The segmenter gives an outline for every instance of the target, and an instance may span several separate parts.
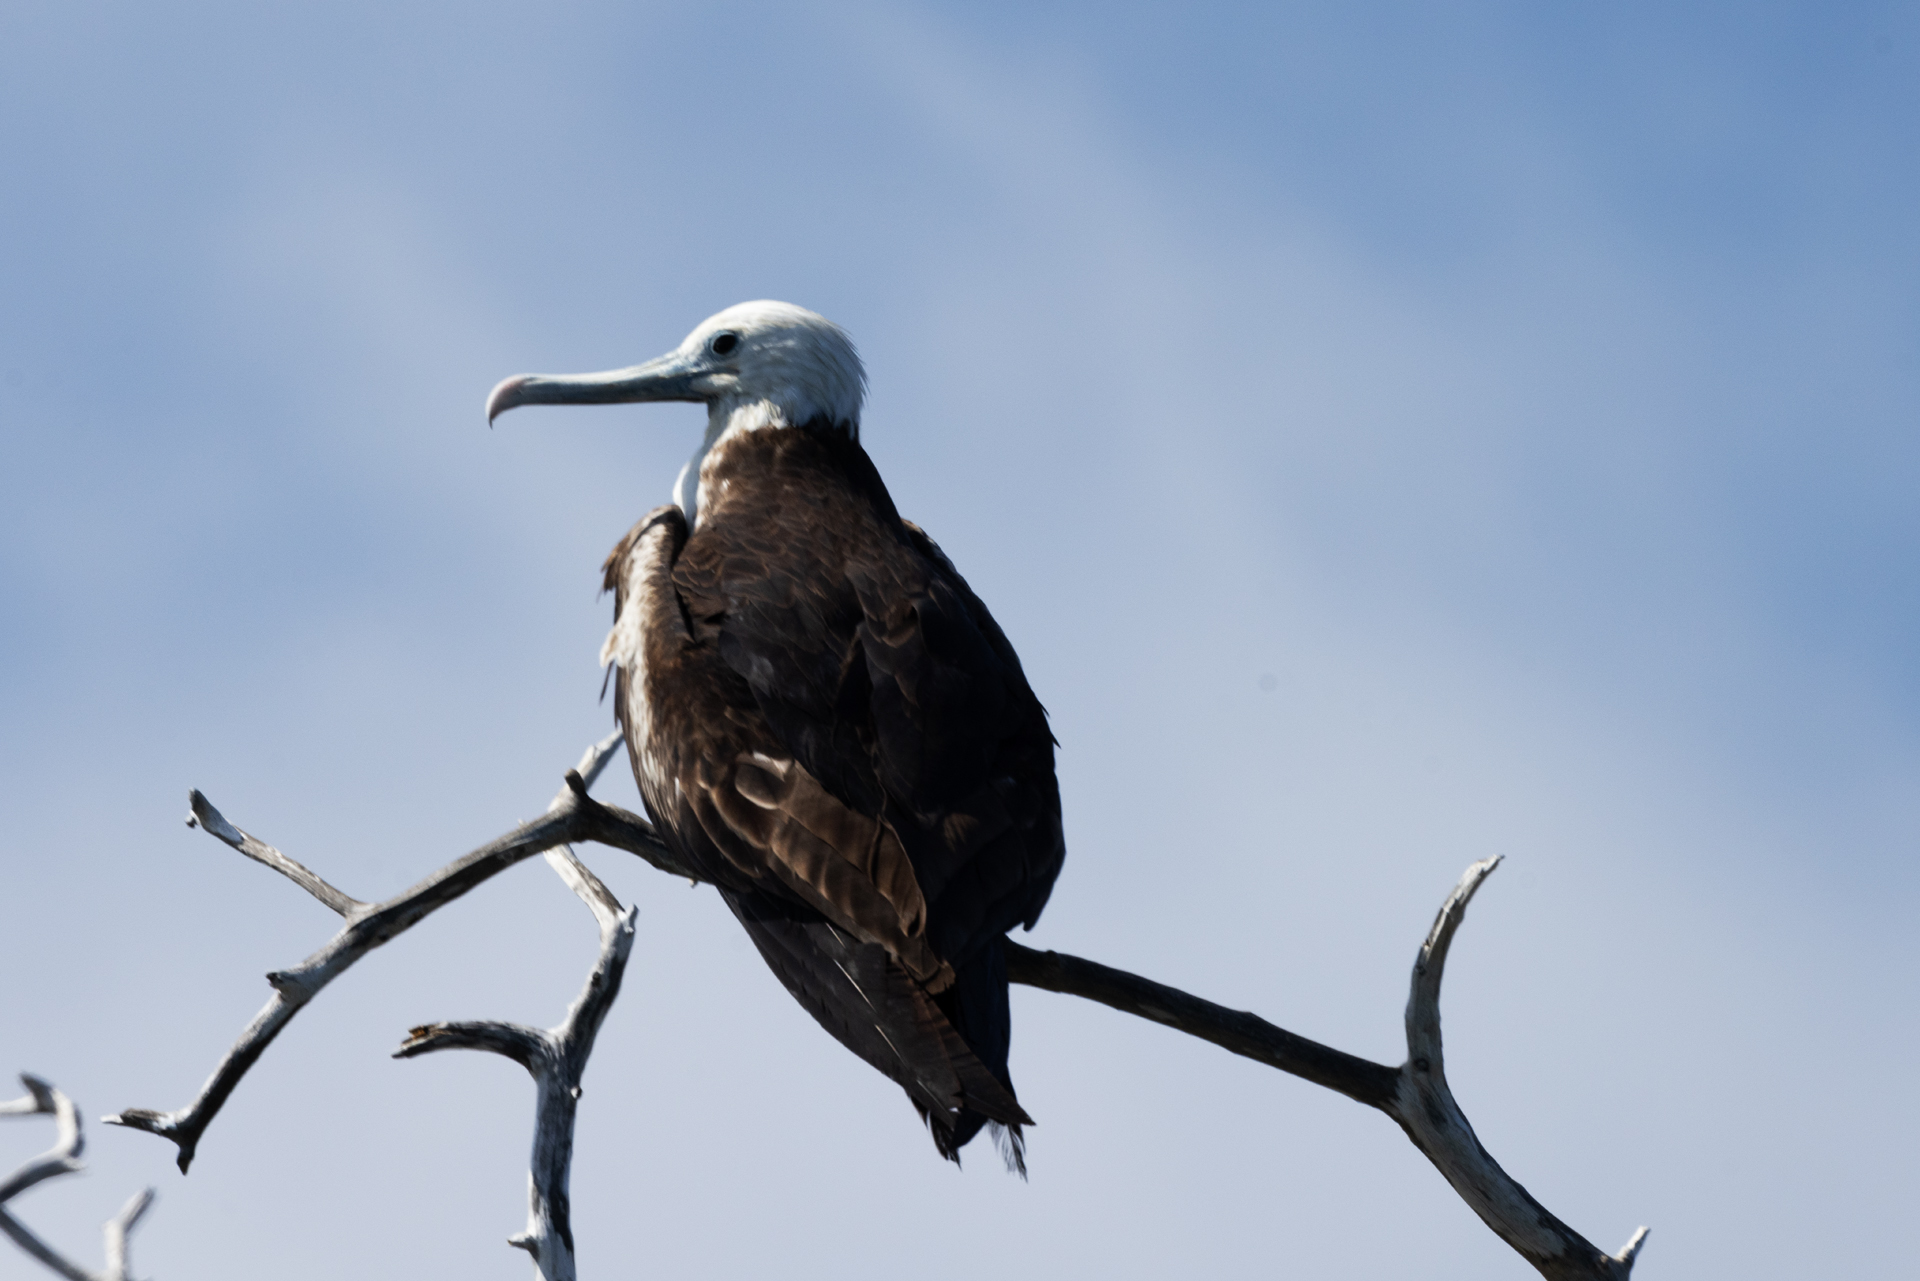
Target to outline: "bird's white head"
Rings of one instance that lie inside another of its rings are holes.
[[[492,390],[486,405],[489,423],[508,409],[527,404],[591,404],[669,401],[706,403],[710,421],[701,446],[675,486],[675,500],[695,519],[700,465],[708,450],[729,432],[803,426],[842,431],[857,440],[866,379],[856,348],[842,329],[817,313],[780,301],[754,301],[731,306],[699,324],[675,350],[643,364],[624,369],[584,375],[521,375],[505,379]]]
[[[709,318],[691,333],[674,355],[680,359],[714,361],[712,384],[718,394],[711,404],[728,425],[743,414],[763,420],[739,426],[796,426],[810,423],[839,429],[857,437],[867,378],[855,347],[844,331],[821,315],[791,304],[774,301],[741,302]]]
[[[857,435],[866,379],[855,345],[837,325],[812,311],[780,301],[755,301],[731,306],[698,325],[675,351],[631,368],[584,375],[518,375],[495,386],[486,403],[489,422],[505,411],[521,405],[685,401],[707,403],[714,427],[816,426],[835,428]]]

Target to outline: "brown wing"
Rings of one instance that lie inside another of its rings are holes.
[[[1061,862],[1059,810],[1045,717],[993,619],[924,535],[900,521],[863,452],[803,431],[750,436],[717,473],[731,501],[708,509],[691,539],[677,508],[651,513],[616,550],[606,566],[618,617],[608,653],[617,661],[619,707],[647,808],[692,864],[708,870],[782,982],[831,1033],[891,1077],[948,1132],[947,1154],[989,1117],[1016,1127],[1026,1119],[1007,1085],[1005,987],[996,941],[1011,925],[1036,918]]]
[[[918,1109],[946,1135],[945,1155],[979,1128],[972,1116],[989,1117],[1015,1130],[1031,1121],[999,1074],[987,1067],[924,986],[910,978],[883,946],[863,942],[777,893],[723,889],[721,893],[773,972],[807,1012],[845,1046],[901,1086]]]
[[[708,515],[673,567],[672,581],[696,629],[749,694],[773,744],[755,750],[797,766],[814,785],[794,796],[835,802],[862,820],[833,845],[878,881],[897,886],[910,877],[926,903],[926,932],[940,958],[958,965],[1015,925],[1037,921],[1064,856],[1051,734],[1013,650],[987,610],[924,533],[900,520],[864,453],[856,446],[799,432],[770,432],[729,476],[734,504]],[[809,816],[800,825],[822,836],[824,823]]]

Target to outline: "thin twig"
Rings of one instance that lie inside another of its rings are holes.
[[[104,1230],[107,1269],[101,1281],[128,1281],[130,1273],[129,1238],[134,1228],[147,1211],[155,1198],[155,1189],[147,1188],[135,1194],[122,1208],[115,1218],[106,1224]]]
[[[4,1207],[17,1194],[47,1179],[84,1170],[84,1163],[78,1159],[85,1145],[77,1110],[64,1094],[37,1077],[22,1073],[20,1079],[29,1092],[25,1098],[0,1104],[0,1116],[52,1114],[57,1128],[55,1147],[31,1160],[0,1183],[0,1232],[12,1239],[25,1252],[70,1281],[128,1281],[130,1265],[127,1239],[155,1196],[151,1188],[136,1194],[104,1228],[106,1269],[98,1274],[78,1266],[51,1248]]]
[[[190,813],[186,820],[188,827],[198,826],[252,859],[279,872],[302,887],[334,912],[350,919],[358,912],[364,912],[369,905],[340,891],[303,865],[230,823],[198,789],[189,793]]]
[[[579,860],[570,846],[560,846],[546,852],[546,860],[563,882],[587,904],[603,932],[622,910],[618,900],[598,877]],[[583,789],[590,789],[622,744],[622,735],[616,731],[587,749],[574,771],[579,777]],[[571,788],[571,781],[549,805],[550,813],[561,806]]]

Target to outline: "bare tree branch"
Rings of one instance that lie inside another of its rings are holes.
[[[617,899],[599,878],[579,860],[570,847],[562,845],[546,852],[546,860],[563,882],[586,903],[604,934],[623,910]],[[622,735],[616,731],[587,749],[574,772],[579,776],[583,789],[590,789],[623,743]],[[568,793],[563,790],[548,806],[549,813],[561,807]],[[654,837],[654,843],[665,847]]]
[[[347,918],[336,937],[297,968],[268,975],[276,995],[228,1053],[192,1105],[173,1114],[132,1110],[106,1120],[164,1135],[180,1146],[179,1168],[187,1170],[200,1135],[248,1068],[299,1008],[360,957],[495,874],[538,852],[592,909],[602,932],[601,958],[561,1027],[546,1031],[497,1022],[442,1023],[414,1029],[396,1057],[457,1048],[488,1050],[519,1062],[535,1077],[539,1098],[530,1187],[529,1229],[511,1242],[530,1251],[548,1281],[574,1277],[566,1183],[579,1081],[602,1019],[617,993],[632,937],[634,917],[574,855],[569,845],[588,840],[632,852],[663,871],[697,881],[642,817],[592,800],[586,791],[617,749],[617,734],[590,748],[545,815],[450,864],[399,896],[375,906],[352,899],[289,858],[230,824],[196,791],[193,822],[294,881]],[[1172,1027],[1353,1098],[1392,1117],[1483,1221],[1550,1281],[1625,1281],[1648,1232],[1642,1227],[1618,1254],[1608,1256],[1546,1210],[1485,1151],[1446,1085],[1438,1001],[1446,955],[1469,901],[1500,860],[1490,859],[1471,866],[1439,912],[1415,962],[1405,1018],[1409,1058],[1395,1069],[1311,1041],[1258,1018],[1096,962],[1006,943],[1010,981],[1087,998]]]
[[[279,872],[305,889],[335,913],[350,919],[357,913],[365,911],[368,905],[340,891],[306,867],[230,823],[198,790],[189,793],[190,813],[186,820],[188,827],[199,826],[252,859]]]
[[[53,1114],[58,1132],[54,1148],[31,1160],[0,1183],[0,1230],[24,1251],[70,1281],[129,1281],[128,1237],[155,1197],[151,1187],[133,1196],[114,1219],[104,1226],[106,1270],[94,1274],[65,1258],[38,1238],[6,1208],[6,1203],[21,1192],[47,1179],[84,1170],[84,1163],[78,1159],[85,1144],[76,1108],[64,1094],[37,1077],[22,1073],[20,1079],[30,1093],[21,1099],[0,1104],[0,1116]]]
[[[1233,1011],[1132,974],[1075,957],[1006,943],[1010,981],[1083,997],[1159,1022],[1341,1093],[1391,1116],[1483,1221],[1550,1281],[1625,1281],[1649,1230],[1642,1226],[1618,1255],[1608,1256],[1546,1210],[1485,1151],[1452,1096],[1445,1079],[1438,999],[1447,951],[1473,894],[1501,860],[1494,858],[1473,864],[1442,906],[1415,962],[1405,1018],[1409,1059],[1397,1069],[1352,1056],[1298,1036],[1245,1012]]]
[[[500,1022],[443,1023],[414,1028],[394,1057],[409,1058],[443,1049],[480,1049],[503,1055],[523,1065],[534,1079],[537,1093],[536,1122],[530,1162],[528,1223],[526,1231],[509,1239],[509,1243],[530,1253],[545,1281],[575,1281],[576,1269],[570,1215],[569,1175],[578,1100],[582,1095],[581,1081],[601,1023],[617,996],[633,939],[637,908],[621,909],[595,877],[575,861],[580,878],[576,888],[600,924],[601,944],[598,960],[560,1026],[546,1031]]]
[[[40,1078],[22,1072],[19,1079],[29,1092],[26,1097],[6,1104],[0,1115],[53,1115],[56,1119],[56,1141],[53,1149],[28,1161],[0,1184],[0,1205],[43,1180],[83,1170],[85,1164],[78,1159],[84,1148],[84,1141],[76,1109],[65,1095]]]
[[[634,936],[637,908],[624,909],[605,884],[565,845],[546,851],[546,861],[592,912],[600,931],[600,953],[585,985],[558,1027],[546,1031],[495,1021],[444,1023],[414,1028],[394,1058],[408,1058],[439,1050],[460,1048],[486,1050],[514,1060],[529,1072],[536,1084],[536,1117],[529,1171],[529,1205],[527,1230],[510,1238],[508,1243],[529,1253],[544,1281],[577,1281],[570,1213],[570,1166],[581,1081],[599,1029],[617,997]],[[577,776],[583,789],[590,786],[616,751],[621,738],[617,733],[588,749],[568,784]],[[549,807],[549,813],[565,804],[569,792],[563,791]]]
[[[1446,958],[1454,935],[1475,892],[1501,861],[1497,856],[1471,865],[1441,908],[1414,965],[1405,1019],[1408,1059],[1400,1070],[1400,1088],[1390,1113],[1483,1222],[1552,1281],[1625,1281],[1648,1230],[1642,1226],[1619,1255],[1607,1255],[1544,1208],[1486,1152],[1451,1094],[1445,1077],[1439,1007],[1440,989]]]
[[[1387,1108],[1397,1092],[1399,1076],[1397,1070],[1324,1046],[1276,1026],[1248,1012],[1235,1011],[1139,976],[1071,955],[1033,949],[1008,939],[1005,945],[1009,980],[1016,983],[1083,997],[1164,1025],[1328,1088],[1375,1108]]]
[[[156,1195],[154,1189],[148,1188],[135,1194],[104,1227],[106,1270],[99,1281],[129,1281],[130,1273],[129,1238],[134,1228],[151,1205]]]
[[[442,868],[408,890],[382,903],[368,905],[343,894],[307,869],[233,826],[198,792],[193,793],[195,823],[235,848],[285,875],[346,916],[345,926],[323,947],[297,966],[267,974],[275,994],[224,1056],[192,1104],[171,1113],[131,1108],[103,1120],[163,1136],[179,1146],[177,1162],[183,1173],[189,1169],[200,1138],[240,1080],[294,1015],[326,986],[365,955],[500,872],[529,857],[569,843],[590,840],[624,849],[675,875],[691,876],[642,817],[590,799],[582,773],[570,770],[564,787],[547,813]],[[595,769],[603,767],[611,745],[605,742],[588,753]]]
[[[42,1080],[28,1074],[22,1074],[20,1078],[29,1091],[28,1095],[16,1100],[0,1102],[0,1116],[49,1114],[57,1111],[59,1092]]]

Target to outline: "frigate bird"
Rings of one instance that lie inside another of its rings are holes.
[[[509,377],[489,395],[488,418],[520,405],[684,401],[708,405],[706,433],[666,504],[641,517],[603,565],[616,616],[601,656],[615,678],[616,711],[646,810],[674,851],[717,887],[767,963],[797,1001],[842,1044],[903,1087],[949,1159],[985,1125],[994,1125],[1009,1166],[1024,1171],[1022,1111],[1007,1070],[1010,1024],[1003,938],[1015,924],[1031,929],[1046,903],[1065,854],[1051,731],[1013,649],[987,609],[927,534],[901,516],[859,438],[866,375],[852,342],[836,324],[798,306],[766,301],[737,304],[700,324],[675,351],[641,365],[600,374]]]

